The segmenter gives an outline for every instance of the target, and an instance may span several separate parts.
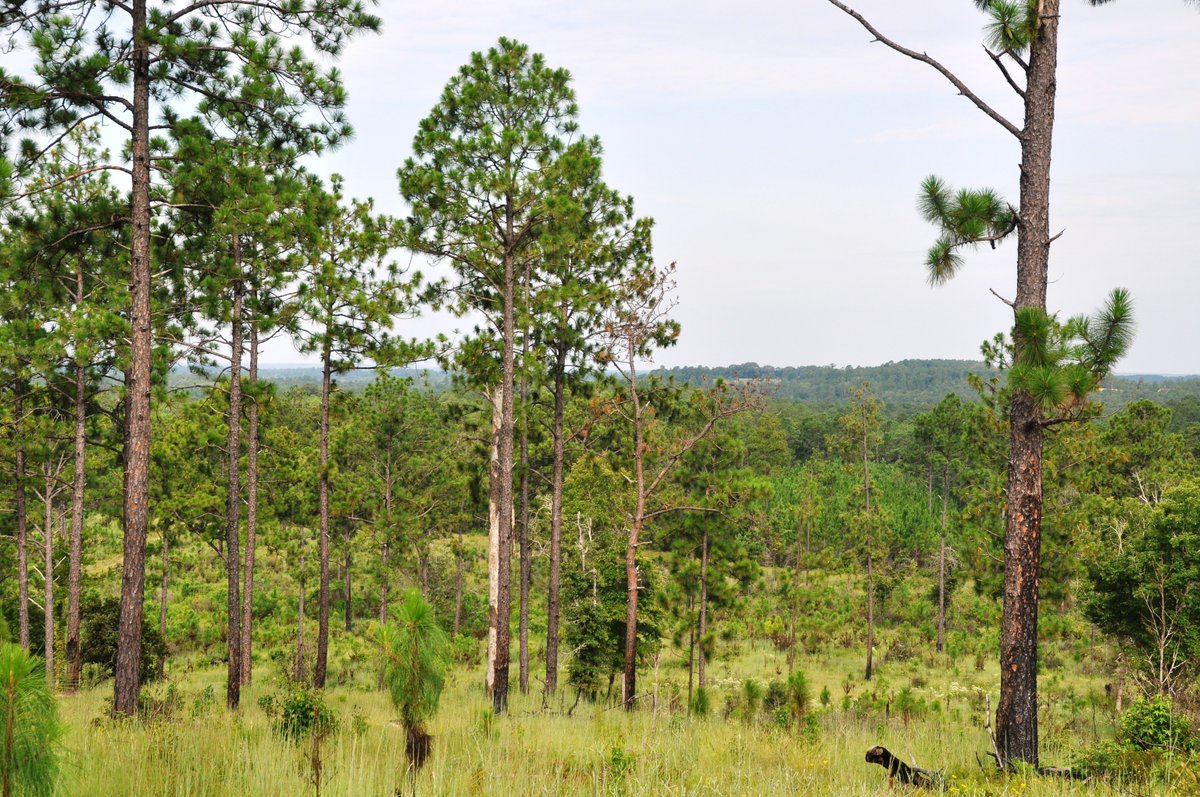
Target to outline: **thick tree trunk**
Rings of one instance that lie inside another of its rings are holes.
[[[241,677],[243,685],[250,685],[252,678],[253,595],[257,534],[258,504],[259,407],[258,389],[259,322],[257,317],[251,320],[250,327],[248,383],[252,394],[248,409],[247,460],[247,530],[243,580],[242,603]]]
[[[14,386],[15,487],[14,508],[15,512],[18,578],[19,643],[23,651],[29,653],[31,645],[29,610],[28,551],[28,506],[26,488],[26,454],[23,436],[23,419],[26,384],[20,376]]]
[[[1031,395],[1018,391],[1013,394],[1010,412],[1010,446],[1007,490],[1004,591],[1001,636],[1001,692],[996,719],[997,739],[1006,764],[1019,761],[1038,766],[1037,682],[1037,638],[1042,506],[1042,411]],[[1030,47],[1024,122],[1021,141],[1020,210],[1015,310],[1034,308],[1045,312],[1050,239],[1049,210],[1051,153],[1056,95],[1059,0],[1041,0],[1037,33]]]
[[[552,432],[553,457],[551,495],[551,525],[548,585],[545,695],[552,698],[557,691],[560,600],[562,528],[565,446],[564,437],[566,348],[561,346],[556,356]]]
[[[47,466],[45,474],[43,545],[44,605],[44,661],[46,682],[51,691],[55,690],[54,664],[55,658],[54,641],[54,501],[55,487],[53,483],[54,477],[51,468]]]
[[[701,555],[699,625],[698,633],[699,637],[698,678],[698,684],[701,689],[706,688],[706,661],[707,653],[705,648],[707,632],[707,592],[708,558],[708,531],[706,525],[703,535]]]
[[[317,658],[315,666],[314,683],[317,688],[324,688],[326,682],[329,635],[330,597],[330,529],[329,434],[330,397],[332,386],[331,344],[327,332],[323,350],[323,364],[319,443],[319,482],[318,499],[319,521],[319,581]]]
[[[126,375],[127,405],[123,520],[124,526],[123,572],[117,659],[115,667],[113,715],[134,716],[138,710],[148,516],[152,350],[149,183],[150,179],[149,119],[150,81],[150,52],[146,34],[146,0],[131,0],[132,50],[132,153],[130,290],[131,294],[130,365]]]
[[[82,363],[75,366],[74,403],[74,454],[70,540],[69,548],[67,631],[65,650],[67,662],[67,692],[72,693],[78,689],[82,667],[82,658],[80,642],[81,611],[82,545],[86,475],[86,372]],[[81,263],[77,275],[76,302],[81,307],[83,300],[83,268]]]
[[[938,621],[936,649],[938,653],[943,653],[945,649],[945,631],[946,609],[945,578],[946,533],[948,522],[948,489],[949,467],[947,463],[943,476],[943,487],[941,525],[941,532],[939,536],[939,553],[938,606]]]
[[[497,447],[499,480],[497,486],[500,540],[498,566],[500,578],[496,620],[497,636],[493,702],[497,714],[507,711],[510,652],[511,564],[514,510],[513,491],[514,451],[514,405],[515,281],[513,255],[510,250],[505,257],[503,299],[502,413]],[[514,240],[512,231],[513,215],[511,196],[508,200],[509,241]]]
[[[244,286],[240,277],[233,281],[232,289],[230,383],[227,435],[227,496],[226,519],[227,635],[228,656],[227,667],[227,707],[236,711],[240,703],[241,673],[241,601],[240,594],[241,558],[239,554],[241,501],[240,497],[241,381],[243,339],[242,324],[243,318]],[[233,235],[232,252],[235,270],[241,271],[241,242],[239,236]]]

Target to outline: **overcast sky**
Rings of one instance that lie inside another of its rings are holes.
[[[935,233],[914,210],[919,182],[933,172],[955,185],[992,186],[1016,203],[1018,143],[929,68],[872,43],[857,23],[823,0],[708,2],[693,0],[421,0],[382,0],[383,34],[353,42],[341,62],[357,136],[318,167],[343,174],[353,195],[374,197],[382,210],[403,214],[394,172],[410,153],[413,133],[459,65],[503,36],[519,39],[574,75],[583,129],[604,141],[606,181],[635,198],[640,213],[656,219],[655,257],[678,262],[680,344],[655,359],[662,365],[737,363],[867,365],[910,358],[977,358],[979,342],[1011,324],[1011,312],[987,290],[1013,295],[1016,243],[969,256],[965,272],[947,287],[929,289],[921,261]],[[1052,249],[1050,305],[1064,315],[1090,310],[1115,286],[1127,286],[1135,297],[1139,327],[1136,344],[1119,369],[1125,372],[1200,373],[1200,325],[1196,319],[1200,266],[1196,250],[1200,216],[1200,11],[1180,0],[1125,0],[1096,10],[1081,0],[1063,0],[1051,225],[1066,232]],[[940,59],[989,102],[1020,124],[1020,105],[980,46],[983,18],[968,0],[856,0],[854,6],[897,41]],[[408,335],[451,330],[453,319],[408,321]],[[294,352],[277,346],[266,361],[299,362]]]

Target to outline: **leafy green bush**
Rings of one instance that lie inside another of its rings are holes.
[[[1162,695],[1157,695],[1148,701],[1140,699],[1122,715],[1120,722],[1120,739],[1124,743],[1141,750],[1162,749],[1190,750],[1195,743],[1194,731],[1185,716],[1176,712],[1170,699]]]
[[[100,597],[94,593],[88,593],[82,602],[81,656],[84,663],[103,667],[107,678],[112,676],[116,665],[118,635],[120,620],[120,599],[115,597]],[[140,669],[141,684],[150,683],[158,678],[160,664],[166,655],[166,647],[155,623],[147,623],[143,618],[143,628]]]
[[[47,797],[52,794],[59,767],[59,743],[62,733],[54,697],[45,682],[42,660],[24,653],[18,645],[0,643],[0,730],[0,792],[31,797]]]
[[[478,640],[470,636],[459,634],[453,638],[449,648],[450,658],[454,663],[469,666],[477,664],[480,660],[481,647]]]
[[[258,700],[259,706],[272,721],[273,730],[281,737],[294,741],[298,741],[308,736],[316,729],[323,735],[336,731],[338,724],[338,720],[331,707],[326,704],[323,692],[300,687],[281,695],[265,695]]]

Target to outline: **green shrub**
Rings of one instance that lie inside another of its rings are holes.
[[[1162,749],[1190,749],[1195,742],[1193,731],[1186,717],[1176,712],[1170,699],[1160,694],[1148,701],[1140,699],[1122,715],[1120,722],[1120,739],[1124,743],[1141,750]]]
[[[324,735],[337,730],[338,720],[331,707],[326,704],[323,692],[304,688],[297,688],[281,697],[260,698],[259,704],[273,720],[273,729],[281,737],[294,741],[298,741],[308,736],[315,730]]]
[[[701,687],[696,690],[693,696],[690,708],[692,714],[702,717],[706,717],[709,713],[711,708],[711,697],[709,691],[706,687]]]
[[[106,677],[111,677],[115,669],[120,618],[120,599],[115,597],[100,597],[93,593],[87,593],[82,602],[81,657],[84,664],[94,664],[103,667]],[[158,678],[160,665],[166,655],[166,647],[155,623],[148,623],[143,620],[140,673],[140,683],[151,683]]]
[[[802,722],[809,709],[811,698],[811,689],[806,675],[801,670],[797,670],[787,679],[787,686],[788,702],[797,721]]]
[[[449,648],[450,659],[456,664],[472,666],[480,661],[481,646],[478,640],[470,636],[459,634],[452,639]]]
[[[0,730],[0,792],[31,797],[47,797],[52,794],[59,767],[59,744],[62,732],[53,695],[47,685],[41,660],[23,652],[18,645],[0,643]]]

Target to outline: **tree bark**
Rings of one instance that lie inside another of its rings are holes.
[[[546,668],[545,695],[552,698],[557,691],[560,599],[563,497],[565,446],[564,437],[566,348],[561,346],[556,354],[552,432],[553,457],[551,493],[551,533],[550,538],[547,615]]]
[[[636,381],[637,377],[635,358],[636,345],[631,336],[629,343],[630,361],[630,395],[633,407],[635,485],[636,495],[635,511],[627,542],[626,555],[626,578],[627,598],[623,703],[625,710],[631,711],[635,708],[636,692],[636,655],[638,600],[638,586],[637,549],[645,521],[646,507],[646,494],[641,403]]]
[[[251,390],[251,397],[248,408],[247,453],[247,530],[243,580],[242,603],[241,677],[243,685],[249,685],[252,680],[252,655],[253,595],[257,534],[258,504],[258,470],[260,405],[258,392],[259,320],[255,316],[249,324],[249,355],[248,384]],[[254,313],[258,314],[257,301]]]
[[[946,614],[945,569],[946,535],[948,521],[948,494],[949,466],[947,463],[943,476],[942,512],[941,517],[941,530],[939,541],[938,620],[937,639],[936,648],[938,653],[943,653],[945,649],[945,626]]]
[[[14,508],[15,512],[18,578],[19,643],[23,651],[29,653],[31,644],[29,609],[28,552],[28,506],[26,490],[26,454],[23,436],[24,397],[27,385],[20,375],[14,385],[15,489]]]
[[[227,431],[227,496],[226,519],[227,632],[228,659],[227,664],[227,707],[235,711],[240,704],[241,670],[241,600],[240,595],[241,559],[239,550],[241,502],[240,496],[241,380],[243,337],[242,325],[243,317],[244,286],[240,277],[241,265],[241,237],[235,234],[232,243],[232,254],[235,268],[240,275],[232,283],[229,405]]]
[[[167,630],[168,581],[169,573],[169,536],[165,530],[162,535],[162,567],[159,602],[159,629],[160,637],[165,643]],[[164,676],[165,668],[165,656],[159,659],[159,675],[160,679]]]
[[[344,625],[345,631],[352,632],[352,617],[353,613],[352,602],[352,586],[351,577],[352,555],[350,548],[350,538],[348,534],[345,539],[347,548],[345,554],[343,576],[344,574]]]
[[[867,551],[867,573],[868,625],[867,650],[865,672],[865,680],[871,680],[873,673],[874,621],[874,582],[871,522],[871,504],[869,458],[869,435],[866,414],[864,409],[863,439],[864,492],[865,500],[865,539]]]
[[[72,694],[77,690],[81,678],[82,660],[80,641],[81,611],[82,545],[86,475],[86,371],[82,362],[75,365],[74,404],[74,457],[72,491],[71,525],[69,550],[67,632],[65,651],[67,662],[67,691]],[[81,308],[84,300],[84,269],[81,261],[77,269],[75,300]]]
[[[506,246],[502,287],[503,315],[501,421],[497,443],[498,475],[497,492],[499,516],[498,587],[496,624],[497,630],[493,701],[497,714],[507,711],[510,649],[511,565],[513,520],[514,422],[515,277],[514,268],[514,250],[516,243],[514,197],[510,194],[506,199]]]
[[[389,540],[385,537],[381,550],[382,570],[380,590],[379,623],[386,623],[388,618],[388,604],[390,581],[390,547]],[[393,480],[391,464],[391,446],[389,443],[387,464],[385,466],[384,491],[384,507],[387,520],[384,532],[385,536],[390,534],[394,507]]]
[[[46,478],[44,498],[43,559],[44,593],[43,615],[45,676],[48,688],[53,692],[55,685],[54,662],[55,658],[54,645],[54,515],[54,500],[55,488],[53,484],[54,475],[48,464],[45,473]]]
[[[701,556],[700,587],[699,628],[698,686],[702,689],[706,687],[706,651],[705,647],[707,632],[707,588],[708,554],[708,531],[706,525],[703,534]]]
[[[687,713],[690,717],[693,701],[695,662],[695,653],[697,637],[697,623],[693,623],[691,619],[693,610],[694,598],[689,593],[687,605],[689,639],[688,656],[688,681],[687,704]]]
[[[996,719],[997,739],[1006,764],[1019,760],[1038,767],[1037,678],[1037,639],[1042,507],[1042,479],[1043,413],[1031,395],[1014,390],[1010,412],[1010,446],[1007,488],[1004,597],[1001,636],[1001,692]],[[1017,283],[1014,310],[1034,308],[1045,312],[1050,240],[1049,211],[1051,154],[1056,95],[1059,0],[1041,0],[1038,27],[1029,51],[1024,126],[1021,137],[1020,212],[1018,230]],[[1023,341],[1013,341],[1019,349]]]
[[[520,565],[519,604],[519,689],[523,695],[529,692],[529,605],[532,562],[529,535],[529,473],[528,408],[529,394],[527,377],[523,376],[521,385],[522,423],[520,450],[520,490],[518,524]],[[527,357],[527,331],[523,341],[522,358]]]
[[[150,241],[151,212],[149,198],[150,170],[149,125],[150,75],[149,43],[146,36],[146,0],[131,0],[132,58],[131,221],[130,291],[131,295],[130,364],[126,377],[127,403],[123,520],[124,524],[123,572],[117,659],[115,667],[113,716],[134,716],[138,709],[148,514],[152,348]]]
[[[453,629],[453,637],[457,638],[460,632],[461,627],[463,596],[463,584],[464,556],[461,543],[462,533],[460,530],[460,544],[456,553],[456,576],[455,609]]]
[[[330,592],[330,561],[329,430],[330,396],[332,387],[331,342],[327,331],[323,348],[323,363],[319,442],[319,482],[318,499],[319,521],[319,581],[317,658],[315,666],[314,683],[317,688],[323,689],[326,683],[329,634]]]
[[[304,530],[300,527],[298,545],[299,550],[298,609],[296,659],[295,669],[297,682],[305,683],[305,638],[304,634],[306,585],[305,572],[306,559],[304,549]]]
[[[489,536],[488,559],[489,589],[489,614],[486,679],[486,694],[494,700],[498,634],[499,598],[501,577],[499,569],[501,538],[498,486],[500,481],[499,464],[499,440],[502,410],[501,387],[496,387],[491,398],[491,442],[489,466]]]

